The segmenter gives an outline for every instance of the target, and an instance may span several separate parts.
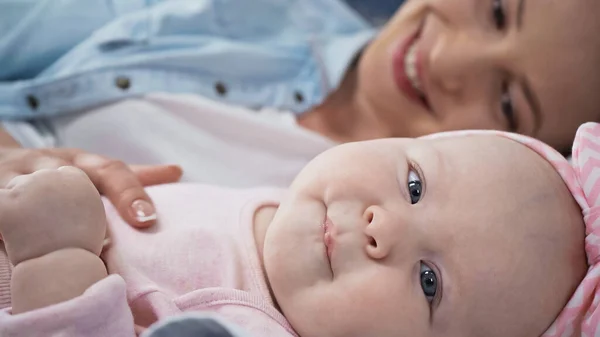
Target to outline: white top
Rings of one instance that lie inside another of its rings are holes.
[[[67,147],[76,148],[122,160],[130,164],[180,164],[184,171],[183,181],[201,182],[236,187],[264,186],[287,187],[302,167],[316,155],[334,145],[332,141],[299,126],[292,113],[277,111],[270,109],[254,110],[215,102],[196,95],[160,93],[122,101],[70,116],[57,118],[35,125],[19,122],[5,122],[4,127],[25,147]]]

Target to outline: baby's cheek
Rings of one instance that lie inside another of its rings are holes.
[[[358,314],[363,316],[373,323],[374,322],[381,327],[381,336],[420,336],[419,331],[425,332],[427,326],[430,318],[430,305],[421,288],[409,281],[408,275],[394,275],[381,275],[377,278],[374,278],[369,284],[369,289],[364,290],[365,295],[356,301],[361,300],[364,305]]]

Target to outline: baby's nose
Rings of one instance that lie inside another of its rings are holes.
[[[395,224],[393,218],[389,212],[379,206],[371,206],[366,209],[363,216],[366,221],[366,225],[364,229],[364,233],[367,239],[365,249],[368,256],[373,259],[378,260],[384,259],[391,254],[398,235],[399,235],[398,231],[393,227],[397,226],[401,226],[401,224]]]

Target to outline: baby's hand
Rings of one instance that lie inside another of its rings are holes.
[[[81,248],[98,255],[101,251],[106,229],[106,221],[103,204],[97,190],[84,172],[74,167],[65,166],[57,169],[47,169],[24,175],[18,176],[11,180],[5,189],[0,189],[0,230],[10,261],[15,266],[21,262],[66,248]]]

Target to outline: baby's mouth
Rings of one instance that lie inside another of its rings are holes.
[[[333,250],[334,243],[333,238],[333,232],[334,228],[333,224],[327,216],[323,223],[323,243],[324,241],[326,255],[330,265],[331,267],[331,258]]]

